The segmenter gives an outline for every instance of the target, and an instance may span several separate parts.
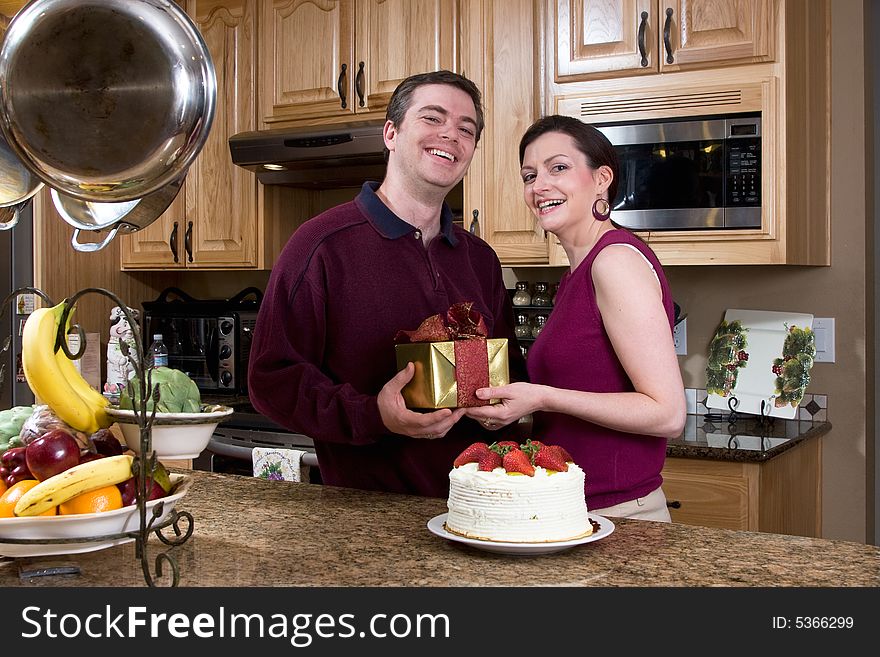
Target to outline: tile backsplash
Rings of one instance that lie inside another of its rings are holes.
[[[806,393],[802,399],[796,416],[798,420],[822,422],[829,420],[827,405],[828,399],[826,394],[812,394]],[[687,414],[703,414],[711,411],[706,405],[707,393],[706,389],[692,388],[685,388]],[[718,411],[712,408],[712,412]]]

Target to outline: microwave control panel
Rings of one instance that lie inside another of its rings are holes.
[[[761,163],[760,138],[744,138],[742,139],[729,139],[727,143],[728,165],[727,184],[727,201],[725,205],[729,207],[756,207],[761,205]]]

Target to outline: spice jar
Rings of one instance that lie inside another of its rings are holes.
[[[521,352],[523,356],[523,358],[527,358],[528,350],[529,349],[527,345],[520,345]]]
[[[516,323],[514,331],[516,337],[520,339],[525,338],[532,338],[532,328],[529,321],[529,316],[525,313],[519,313],[516,317]]]
[[[551,303],[554,307],[556,303],[556,300],[559,288],[559,283],[556,283],[552,285],[551,290]]]
[[[548,307],[552,306],[552,298],[549,292],[549,287],[547,282],[536,282],[534,288],[534,293],[532,296],[531,302],[533,306],[543,306]]]
[[[512,298],[512,304],[515,306],[526,306],[531,305],[532,299],[531,295],[529,292],[529,282],[516,282],[516,290]]]
[[[548,318],[548,316],[544,314],[537,314],[534,319],[534,323],[532,327],[532,337],[537,338],[544,326]]]

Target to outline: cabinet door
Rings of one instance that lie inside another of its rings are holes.
[[[9,21],[27,2],[27,0],[2,0],[0,3],[0,26],[4,31]]]
[[[469,225],[472,210],[479,210],[480,236],[493,247],[502,263],[507,265],[548,263],[548,241],[523,201],[523,185],[519,174],[518,143],[521,136],[537,116],[534,76],[538,65],[532,48],[522,46],[532,41],[536,25],[532,0],[511,0],[503,2],[485,0],[468,6],[462,41],[467,50],[465,72],[483,91],[486,125],[465,183],[464,214]]]
[[[254,25],[257,0],[190,0],[188,7],[205,41],[214,63],[217,82],[217,100],[214,121],[208,137],[197,159],[188,172],[186,184],[186,226],[184,243],[187,267],[256,267],[257,203],[257,182],[253,173],[231,163],[228,147],[228,138],[239,132],[255,130],[255,56]]]
[[[458,30],[457,4],[455,0],[357,0],[357,12],[355,57],[352,63],[355,91],[354,103],[356,112],[371,111],[384,111],[393,91],[403,79],[413,74],[444,69],[457,70]]]
[[[150,225],[140,231],[119,237],[122,265],[122,269],[171,269],[184,266],[184,235],[186,228],[186,182],[166,212]]]
[[[758,477],[741,463],[674,458],[667,458],[662,474],[663,480],[662,487],[668,502],[674,505],[670,509],[673,521],[694,525],[758,531]]]
[[[306,118],[349,115],[355,111],[354,82],[356,71],[352,70],[354,35],[354,0],[263,0],[260,30],[261,51],[260,80],[262,120],[267,124]]]
[[[217,82],[217,99],[213,124],[203,148],[189,169],[183,188],[168,210],[154,223],[142,230],[122,238],[122,268],[129,269],[192,267],[255,267],[257,255],[257,183],[254,174],[232,164],[228,151],[228,138],[235,133],[255,129],[255,49],[254,36],[255,0],[188,0],[185,8],[197,24],[213,60]]]
[[[656,0],[549,0],[548,14],[552,22],[550,28],[554,44],[553,50],[556,58],[555,76],[556,82],[563,82],[654,73],[658,73],[657,43],[658,13]]]
[[[772,0],[660,0],[660,32],[659,39],[661,72],[703,67],[768,61],[773,59],[774,7]]]

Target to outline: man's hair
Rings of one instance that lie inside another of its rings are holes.
[[[386,110],[386,120],[390,121],[396,127],[400,126],[411,104],[412,96],[417,88],[427,85],[448,85],[462,90],[471,97],[476,111],[476,127],[475,142],[479,142],[484,125],[484,116],[481,99],[481,93],[473,82],[461,75],[447,70],[441,70],[413,75],[403,80],[397,87],[393,93]]]

